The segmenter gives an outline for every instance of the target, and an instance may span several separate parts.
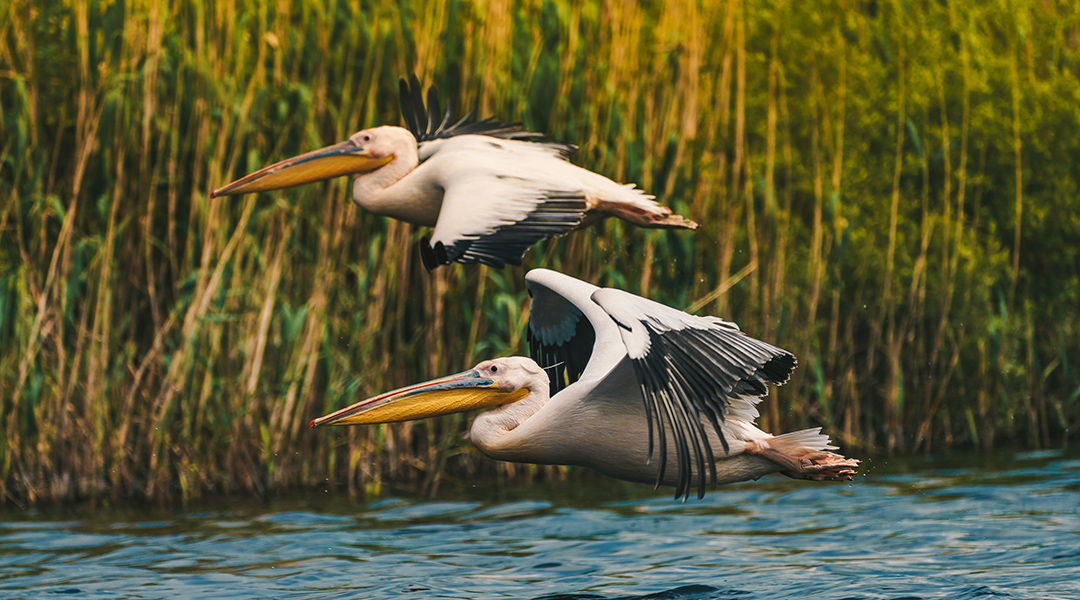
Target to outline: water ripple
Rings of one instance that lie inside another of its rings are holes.
[[[959,469],[956,464],[882,463],[851,485],[816,485],[777,479],[723,488],[698,501],[679,502],[645,488],[611,482],[589,482],[595,488],[519,488],[505,501],[487,501],[477,492],[435,502],[396,498],[360,505],[338,498],[280,500],[267,505],[217,502],[218,510],[121,512],[57,509],[0,515],[0,596],[55,598],[240,598],[263,597],[328,598],[533,598],[545,600],[776,599],[799,597],[868,599],[931,598],[1080,598],[1080,461],[1056,453],[1019,455],[987,465]]]

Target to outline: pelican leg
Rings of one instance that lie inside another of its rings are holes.
[[[661,206],[650,209],[622,202],[596,200],[591,207],[596,213],[611,215],[645,228],[684,229],[694,230],[700,227],[697,223],[680,215],[674,214],[669,208]]]
[[[860,461],[856,459],[852,459],[827,451],[814,449],[796,445],[780,437],[753,440],[746,442],[745,453],[768,459],[781,466],[781,473],[791,478],[821,481],[826,480],[851,480]]]

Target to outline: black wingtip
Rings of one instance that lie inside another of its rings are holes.
[[[532,140],[542,137],[542,134],[525,130],[519,122],[505,122],[489,117],[477,122],[475,110],[455,122],[456,106],[452,98],[448,101],[446,110],[442,113],[436,86],[430,86],[427,91],[425,105],[425,95],[418,78],[414,72],[406,77],[399,78],[399,87],[401,111],[406,126],[420,142],[471,134],[514,140]],[[560,152],[568,156],[571,152],[564,149]]]
[[[410,77],[411,97],[411,101],[415,126],[420,135],[426,137],[423,130],[426,125],[426,110],[421,85],[416,75],[412,74]]]
[[[450,126],[456,113],[456,103],[453,97],[447,99],[447,105],[443,117],[443,119],[438,128],[440,130],[444,130]]]
[[[399,101],[402,117],[405,122],[406,128],[415,134],[416,128],[411,112],[409,108],[411,105],[409,84],[404,76],[399,79]]]
[[[430,244],[430,240],[427,236],[423,236],[418,245],[419,247],[422,263],[428,273],[430,273],[439,265]]]
[[[425,134],[430,135],[434,134],[437,130],[438,124],[436,121],[440,112],[440,109],[437,88],[433,85],[428,88],[427,117],[427,121]]]
[[[434,254],[434,258],[437,259],[438,264],[450,264],[451,261],[445,246],[441,241],[437,241],[433,246]]]
[[[439,241],[431,243],[429,236],[423,236],[418,244],[420,252],[422,263],[429,273],[440,266],[450,264],[454,261],[450,257],[445,245]]]

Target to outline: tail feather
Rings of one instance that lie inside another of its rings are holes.
[[[814,450],[828,451],[840,449],[832,444],[830,438],[825,434],[821,433],[821,427],[816,427],[797,431],[775,436],[773,438],[796,446]]]

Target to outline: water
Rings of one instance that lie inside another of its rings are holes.
[[[874,463],[852,484],[820,484],[774,479],[722,488],[700,501],[679,502],[645,487],[582,476],[576,483],[495,490],[494,486],[478,484],[475,490],[449,490],[452,500],[389,499],[363,505],[330,493],[258,504],[217,501],[211,505],[177,511],[120,512],[87,507],[0,513],[0,597],[73,598],[531,598],[592,600],[635,599],[938,598],[1080,598],[1080,459],[1051,453],[998,457],[959,467],[956,460]]]

